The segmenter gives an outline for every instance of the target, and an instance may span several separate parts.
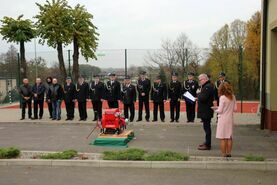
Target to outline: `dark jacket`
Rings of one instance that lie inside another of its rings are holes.
[[[24,99],[24,97],[30,97],[30,99],[27,101],[32,101],[31,100],[32,96],[32,86],[28,84],[29,85],[21,85],[19,89],[19,93],[21,97],[23,102],[26,102],[27,100]]]
[[[222,82],[224,82],[231,83],[229,81],[225,80],[223,81],[217,80],[214,85],[214,99],[217,101],[219,101],[218,90],[218,89]]]
[[[123,85],[121,92],[121,99],[124,104],[131,104],[135,102],[136,100],[136,89],[134,85],[130,84],[129,87],[125,85]]]
[[[88,83],[84,82],[83,83],[81,86],[78,82],[76,85],[76,89],[77,93],[76,94],[76,98],[78,101],[79,102],[86,102],[87,99],[89,99],[89,87]]]
[[[63,98],[63,89],[61,85],[59,84],[53,84],[49,86],[49,89],[47,95],[47,99],[53,101],[61,101]]]
[[[42,83],[38,85],[37,84],[33,85],[32,89],[33,97],[34,100],[44,100],[45,88],[45,87]],[[37,97],[35,97],[35,94],[37,94]]]
[[[208,81],[201,87],[201,91],[198,95],[198,112],[197,114],[198,118],[205,119],[209,119],[213,117],[213,113],[214,113],[213,109],[211,107],[213,106],[214,94],[214,88],[210,81]]]
[[[96,82],[94,81],[92,81],[89,86],[89,96],[92,101],[102,101],[100,100],[105,98],[103,98],[105,90],[104,83],[99,81],[96,86]]]
[[[168,86],[168,98],[174,101],[177,101],[175,100],[181,99],[182,93],[182,86],[180,82],[178,81],[175,82],[171,81]]]
[[[167,99],[167,87],[165,83],[154,83],[151,90],[151,100],[153,100],[153,102],[157,102],[158,103],[162,102]]]
[[[151,84],[150,80],[146,78],[143,82],[140,78],[137,82],[137,86],[138,96],[139,100],[145,99],[149,99],[149,96],[151,88]],[[145,96],[140,95],[143,93],[145,93]]]
[[[196,92],[199,87],[198,83],[194,80],[191,81],[187,80],[184,82],[183,91],[183,93],[187,92],[187,91],[195,97],[197,97],[197,93]]]
[[[120,96],[121,92],[120,84],[119,82],[115,80],[111,85],[111,81],[108,81],[106,85],[105,86],[105,99],[109,101],[115,101],[120,100]]]
[[[65,84],[64,87],[64,101],[67,103],[69,103],[73,101],[76,97],[76,89],[74,84],[72,83],[68,84],[70,85]]]

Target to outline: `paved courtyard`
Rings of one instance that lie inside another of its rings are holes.
[[[87,141],[86,137],[89,133],[91,128],[96,124],[91,121],[81,122],[74,121],[70,122],[60,121],[51,121],[47,118],[37,121],[30,120],[20,121],[18,119],[19,110],[10,110],[2,109],[0,112],[1,119],[0,124],[0,147],[16,146],[23,150],[58,151],[68,149],[74,149],[83,152],[101,152],[107,150],[112,150],[113,148],[98,147],[89,145],[90,141],[96,138],[99,131],[97,129]],[[136,138],[128,144],[130,148],[142,148],[150,151],[169,150],[186,153],[190,155],[207,156],[220,156],[219,141],[214,138],[216,126],[214,120],[213,129],[213,145],[211,151],[199,151],[196,149],[198,144],[202,143],[204,139],[204,134],[201,123],[199,121],[193,124],[186,124],[184,120],[180,124],[160,123],[149,123],[143,122],[130,124],[127,128],[135,131]],[[234,131],[234,143],[233,156],[241,157],[249,154],[262,155],[268,158],[276,158],[277,154],[277,132],[260,131],[258,123],[259,117],[255,114],[236,114],[236,125]],[[93,119],[91,113],[89,119]]]

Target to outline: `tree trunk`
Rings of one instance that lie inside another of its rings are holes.
[[[63,52],[62,43],[58,43],[57,46],[58,57],[59,63],[59,67],[61,74],[61,78],[62,82],[59,82],[63,84],[64,82],[65,84],[65,80],[67,75],[66,71],[65,66],[63,55]]]
[[[76,83],[78,81],[79,73],[79,65],[78,61],[79,57],[79,47],[77,38],[74,35],[73,42],[73,78]]]
[[[20,71],[22,80],[23,78],[27,78],[27,66],[25,56],[25,50],[24,41],[20,41],[20,60],[21,66]]]

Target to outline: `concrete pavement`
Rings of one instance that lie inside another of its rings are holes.
[[[275,185],[276,183],[275,172],[250,171],[248,170],[218,170],[174,169],[155,169],[125,168],[102,168],[80,167],[56,167],[34,166],[15,166],[1,167],[0,165],[0,184],[3,185],[77,185],[85,185],[90,184],[105,185],[109,184],[118,185],[172,185],[170,184],[179,185],[220,185],[224,184],[233,185]]]

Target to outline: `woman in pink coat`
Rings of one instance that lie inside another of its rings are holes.
[[[216,138],[220,139],[220,146],[222,154],[225,157],[231,157],[232,144],[234,143],[232,141],[233,137],[234,113],[237,109],[236,104],[236,100],[233,91],[232,86],[228,83],[226,82],[221,84],[218,90],[218,93],[220,97],[219,100],[219,105],[218,107],[214,107],[216,113],[218,113],[218,121],[216,133]]]

